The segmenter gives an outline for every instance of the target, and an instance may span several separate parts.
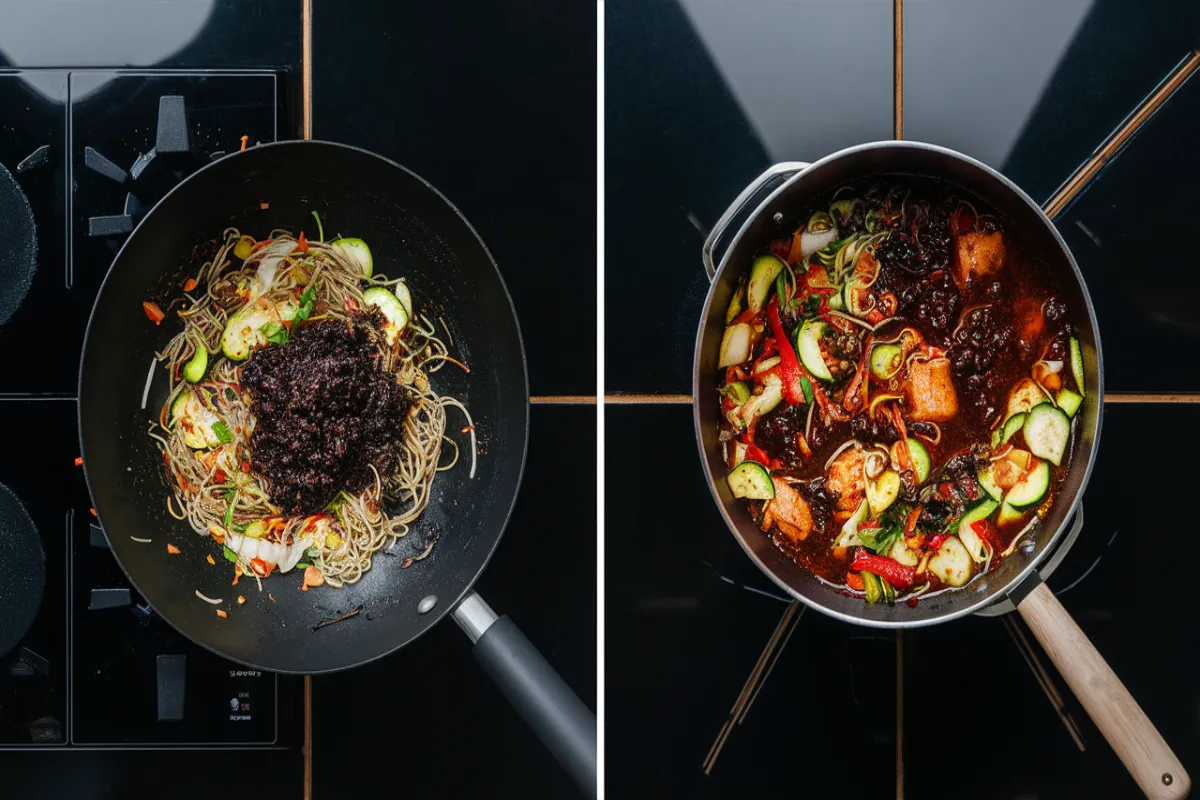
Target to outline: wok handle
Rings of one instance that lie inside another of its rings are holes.
[[[595,716],[511,620],[506,616],[498,617],[477,593],[472,593],[454,610],[455,619],[475,644],[473,651],[475,658],[526,722],[556,758],[588,798],[597,798],[597,730]]]
[[[761,174],[742,191],[716,222],[706,238],[702,250],[702,259],[710,280],[715,278],[717,267],[724,250],[718,255],[714,252],[724,236],[731,222],[745,210],[746,206],[766,188],[773,190],[781,183],[809,166],[808,162],[781,162],[770,167]]]
[[[1146,796],[1155,800],[1173,800],[1186,797],[1190,790],[1190,779],[1182,764],[1127,689],[1048,587],[1040,581],[1017,605],[1017,609],[1087,712]]]

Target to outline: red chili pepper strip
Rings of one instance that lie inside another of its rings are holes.
[[[777,298],[772,297],[767,307],[767,318],[778,345],[781,362],[779,366],[784,395],[790,405],[797,405],[805,400],[800,378],[808,378],[816,403],[823,414],[841,422],[849,421],[850,417],[830,400],[818,383],[801,365],[792,346],[785,333],[779,314]]]
[[[930,537],[924,545],[934,553],[937,553],[942,545],[946,540],[948,538],[946,534],[940,533]]]
[[[861,410],[866,402],[866,392],[859,391],[866,381],[868,363],[873,345],[873,336],[868,336],[863,349],[863,353],[857,366],[855,375],[847,389],[843,401],[843,405],[848,412],[855,413]]]
[[[908,589],[915,581],[915,569],[904,565],[890,558],[872,554],[864,548],[857,548],[854,558],[850,569],[870,572],[886,580],[894,587],[900,589]]]
[[[911,511],[906,520],[904,528],[904,534],[905,538],[910,537],[915,529],[917,523],[924,507],[918,505]]]
[[[770,458],[764,451],[753,444],[748,444],[745,456],[746,460],[754,461],[764,466],[770,467]]]

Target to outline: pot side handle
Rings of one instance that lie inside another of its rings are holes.
[[[808,162],[781,162],[770,167],[761,174],[742,191],[716,222],[705,240],[702,250],[702,259],[710,280],[715,278],[717,265],[724,253],[723,247],[718,255],[715,252],[732,221],[745,211],[751,200],[755,199],[766,189],[772,192],[781,183],[810,166]]]
[[[1175,800],[1186,797],[1190,790],[1190,779],[1182,764],[1135,700],[1074,620],[1046,585],[1041,582],[1016,605],[1019,612],[1083,706],[1146,796],[1155,800]]]

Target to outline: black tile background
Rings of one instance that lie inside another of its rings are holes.
[[[313,136],[368,148],[407,166],[439,189],[470,221],[492,253],[512,293],[522,327],[533,395],[595,394],[596,350],[596,15],[594,3],[523,0],[519,3],[373,2],[314,2]]]
[[[695,454],[690,406],[607,406],[605,410],[607,454],[627,452],[630,442],[653,443],[657,452],[674,453],[680,467],[661,470],[652,482],[623,479],[615,464],[629,461],[610,456],[605,502],[606,514],[606,787],[610,797],[738,797],[766,791],[790,795],[877,797],[892,795],[895,786],[896,652],[892,634],[847,626],[810,611],[801,615],[789,642],[741,726],[734,729],[708,778],[701,764],[787,605],[780,590],[755,568],[727,530],[711,498]]]
[[[477,797],[575,798],[575,787],[474,662],[469,641],[450,618],[397,654],[348,673],[314,678],[314,796],[340,798],[347,789],[345,752],[351,746],[363,771],[354,788],[364,796]],[[504,538],[476,588],[497,613],[509,615],[589,707],[595,709],[596,663],[596,409],[591,406],[534,406],[524,486]]]
[[[740,52],[725,65],[715,59],[680,3],[673,0],[609,0],[605,15],[606,320],[606,392],[689,393],[695,326],[709,285],[699,255],[706,232],[740,191],[769,164],[784,160],[809,160],[860,141],[891,138],[892,20],[890,2],[827,3],[757,2],[758,14],[727,14],[729,25],[704,31],[716,43]],[[855,124],[802,125],[786,114],[749,119],[721,68],[730,65],[745,74],[763,72],[757,58],[772,58],[760,38],[763,19],[779,29],[796,31],[795,47],[776,58],[793,74],[778,74],[777,97],[758,102],[795,108],[795,119],[813,114],[830,90],[838,93],[842,105],[861,109]],[[839,66],[856,80],[838,80],[829,60],[804,43],[806,34],[831,27],[854,41],[854,64]],[[704,2],[708,21],[720,3]],[[781,143],[770,153],[762,137]]]

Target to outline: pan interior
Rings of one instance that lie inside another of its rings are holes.
[[[499,541],[521,479],[528,423],[528,384],[517,321],[506,288],[483,244],[457,210],[421,178],[378,156],[346,146],[317,142],[289,142],[258,147],[215,162],[179,185],[150,212],[122,249],[108,274],[93,310],[80,372],[79,411],[82,446],[90,492],[113,551],[134,585],[166,620],[199,643],[231,659],[276,672],[314,673],[355,666],[395,650],[433,625],[469,589]],[[316,236],[313,212],[320,214],[326,237],[355,236],[369,242],[378,272],[407,279],[418,307],[443,320],[453,339],[452,354],[470,367],[470,373],[449,366],[430,376],[437,392],[456,396],[471,410],[478,438],[477,472],[470,480],[470,440],[458,431],[468,425],[454,409],[448,410],[447,433],[464,445],[458,466],[436,476],[428,509],[391,551],[376,554],[371,571],[358,583],[341,590],[323,587],[302,594],[297,572],[257,582],[248,577],[231,586],[232,566],[222,559],[219,547],[167,513],[168,486],[160,455],[145,432],[169,393],[166,371],[156,368],[144,410],[141,397],[154,356],[178,330],[170,316],[158,327],[148,321],[140,304],[159,288],[179,286],[229,226],[261,239],[277,227]],[[426,560],[404,566],[433,536],[439,540]],[[195,596],[197,591],[220,602],[228,618]],[[358,610],[355,618],[313,630],[320,623]],[[422,599],[436,598],[432,611],[418,613]],[[167,556],[168,543],[181,549],[180,555]]]
[[[704,470],[723,516],[744,550],[775,582],[793,596],[820,611],[843,620],[878,627],[914,627],[944,621],[980,609],[1002,596],[1034,568],[1060,534],[1079,501],[1095,456],[1102,411],[1102,360],[1095,314],[1082,277],[1068,249],[1037,205],[1014,185],[985,165],[943,148],[911,142],[882,142],[850,148],[820,160],[772,193],[741,227],[723,258],[708,295],[697,336],[694,366],[694,418]],[[812,199],[844,183],[876,176],[918,176],[955,184],[988,202],[1004,219],[1006,227],[1024,240],[1037,265],[1052,272],[1070,311],[1084,355],[1087,397],[1070,444],[1070,470],[1055,503],[1033,532],[1025,536],[1031,541],[989,574],[977,577],[962,589],[920,600],[915,608],[905,605],[867,604],[860,599],[843,595],[798,566],[757,529],[742,501],[733,497],[723,479],[727,472],[718,440],[719,409],[712,389],[718,385],[717,355],[724,326],[724,313],[739,279],[755,256],[809,205]]]

